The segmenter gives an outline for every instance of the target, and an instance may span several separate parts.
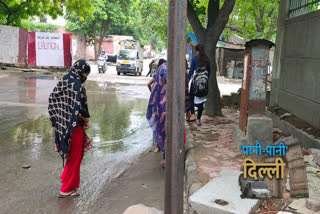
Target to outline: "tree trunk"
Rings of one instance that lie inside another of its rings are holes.
[[[101,25],[99,37],[99,43],[98,50],[98,54],[102,53],[101,52],[103,39],[104,39],[104,35],[105,29],[104,31],[105,27],[105,21],[107,20],[103,20]],[[98,57],[96,54],[96,58]]]
[[[199,43],[204,45],[206,50],[205,50],[210,59],[211,74],[209,80],[209,87],[208,100],[206,106],[206,113],[210,116],[216,116],[222,115],[221,109],[220,96],[220,92],[218,86],[216,75],[217,68],[216,63],[215,54],[216,56],[216,45],[222,32],[226,25],[235,3],[235,0],[225,0],[222,7],[220,8],[220,0],[209,0],[208,5],[208,24],[206,30],[202,25],[192,3],[188,0],[187,13],[188,19],[195,33]]]
[[[111,20],[109,17],[108,19],[103,21],[101,27],[100,34],[99,45],[98,54],[100,54],[102,49],[102,43],[107,30],[111,22]]]
[[[206,53],[207,53],[210,59],[210,66],[211,72],[209,80],[209,92],[207,97],[206,110],[206,114],[210,116],[220,116],[222,115],[220,99],[220,91],[218,85],[216,73],[217,73],[217,68],[215,56],[216,56],[216,47],[217,41],[211,40],[209,39],[206,44],[208,44],[206,49]]]
[[[97,58],[97,51],[96,46],[97,42],[96,39],[96,19],[93,23],[93,33],[94,37],[93,35],[94,43],[93,41],[94,49],[94,56],[96,60]]]

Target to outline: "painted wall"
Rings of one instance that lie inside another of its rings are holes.
[[[272,79],[272,86],[270,106],[279,106],[287,110],[296,116],[306,121],[315,127],[320,128],[320,41],[320,11],[318,11],[288,19],[288,1],[281,0],[279,14],[277,40],[274,61]]]
[[[102,50],[105,50],[107,54],[117,55],[119,51],[120,47],[119,42],[121,40],[129,39],[133,39],[133,37],[131,36],[113,35],[111,35],[107,38],[104,38],[102,45]],[[87,46],[86,49],[86,60],[94,60],[94,46]],[[97,42],[98,44],[98,40],[97,38]]]
[[[0,63],[11,64],[25,64],[26,62],[26,56],[27,36],[27,31],[28,30],[15,27],[6,26],[4,25],[0,25]]]

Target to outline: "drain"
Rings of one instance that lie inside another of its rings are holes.
[[[227,201],[220,199],[218,199],[214,201],[216,204],[223,206],[225,206],[229,204]]]

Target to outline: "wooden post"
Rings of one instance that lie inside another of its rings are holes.
[[[166,167],[165,200],[165,214],[183,214],[184,167],[184,119],[185,97],[185,74],[186,70],[185,66],[186,52],[186,18],[187,0],[169,0],[168,33],[168,51],[167,55],[168,59],[167,86],[166,126]]]

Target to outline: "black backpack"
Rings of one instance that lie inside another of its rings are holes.
[[[207,66],[199,66],[195,72],[193,79],[192,86],[193,95],[199,97],[204,97],[208,95],[208,73]]]

